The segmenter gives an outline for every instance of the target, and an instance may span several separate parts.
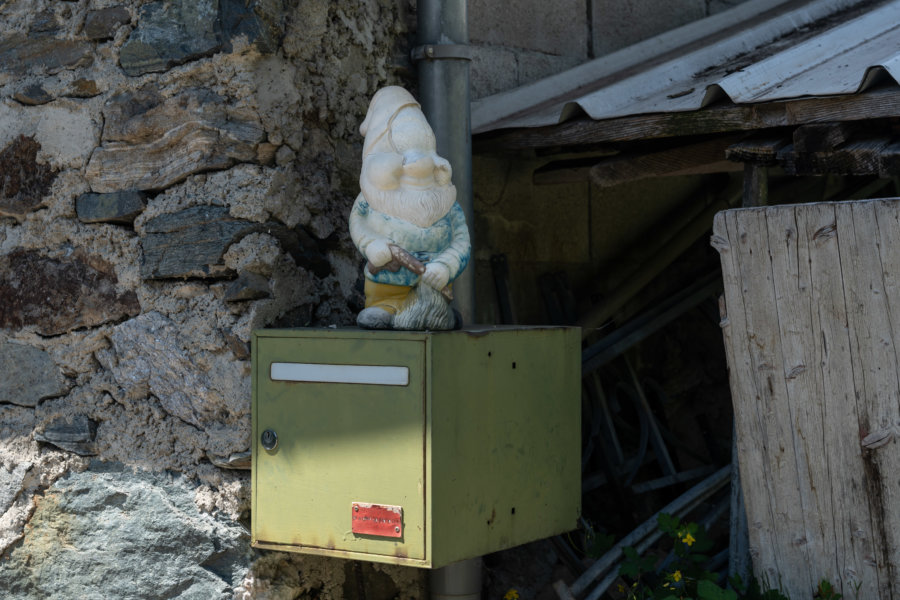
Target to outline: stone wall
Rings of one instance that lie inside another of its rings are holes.
[[[407,82],[410,3],[385,0],[14,0],[0,4],[0,584],[4,598],[354,598],[364,588],[368,598],[423,597],[422,571],[253,551],[249,548],[250,332],[258,327],[349,324],[361,304],[359,262],[343,223],[356,192],[361,140],[356,132],[371,94],[382,85]]]

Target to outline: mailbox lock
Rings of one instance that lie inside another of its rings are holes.
[[[261,444],[264,449],[270,451],[275,449],[277,445],[277,435],[275,431],[271,429],[266,429],[261,435]]]

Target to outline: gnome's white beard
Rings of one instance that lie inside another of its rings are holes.
[[[427,228],[446,215],[452,207],[456,199],[456,189],[452,184],[427,188],[422,190],[418,189],[401,187],[393,190],[382,190],[366,181],[361,181],[361,191],[372,209],[406,221],[423,228]]]

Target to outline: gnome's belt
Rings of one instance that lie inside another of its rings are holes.
[[[426,269],[425,264],[403,248],[395,244],[388,244],[391,253],[392,259],[384,265],[377,267],[368,262],[366,267],[369,272],[374,275],[383,270],[387,270],[391,272],[397,272],[401,268],[405,268],[420,276],[424,274]],[[442,295],[446,298],[448,302],[454,300],[450,286],[444,286],[440,291]]]

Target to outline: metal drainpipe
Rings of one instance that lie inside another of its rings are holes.
[[[482,559],[478,557],[473,559],[457,562],[442,568],[433,570],[430,577],[431,600],[479,600],[481,596],[481,571]]]
[[[471,57],[468,35],[466,0],[419,0],[417,6],[417,47],[412,50],[412,59],[418,62],[419,98],[425,115],[435,132],[438,154],[450,161],[453,170],[452,181],[457,190],[457,198],[464,212],[474,242],[474,226],[472,182],[471,133],[469,86],[469,69]],[[431,571],[430,584],[432,600],[479,600],[481,596],[481,558],[477,557]],[[475,313],[474,264],[470,265],[453,284],[454,301],[466,324],[473,323]]]
[[[474,226],[472,183],[471,130],[469,88],[469,70],[471,58],[468,34],[466,0],[419,0],[417,7],[417,47],[412,50],[412,59],[418,62],[419,94],[424,113],[435,133],[438,154],[450,161],[453,170],[452,181],[457,190],[457,198],[464,212],[474,242]],[[471,264],[453,284],[455,305],[462,315],[465,324],[473,324],[475,313],[474,268]]]

